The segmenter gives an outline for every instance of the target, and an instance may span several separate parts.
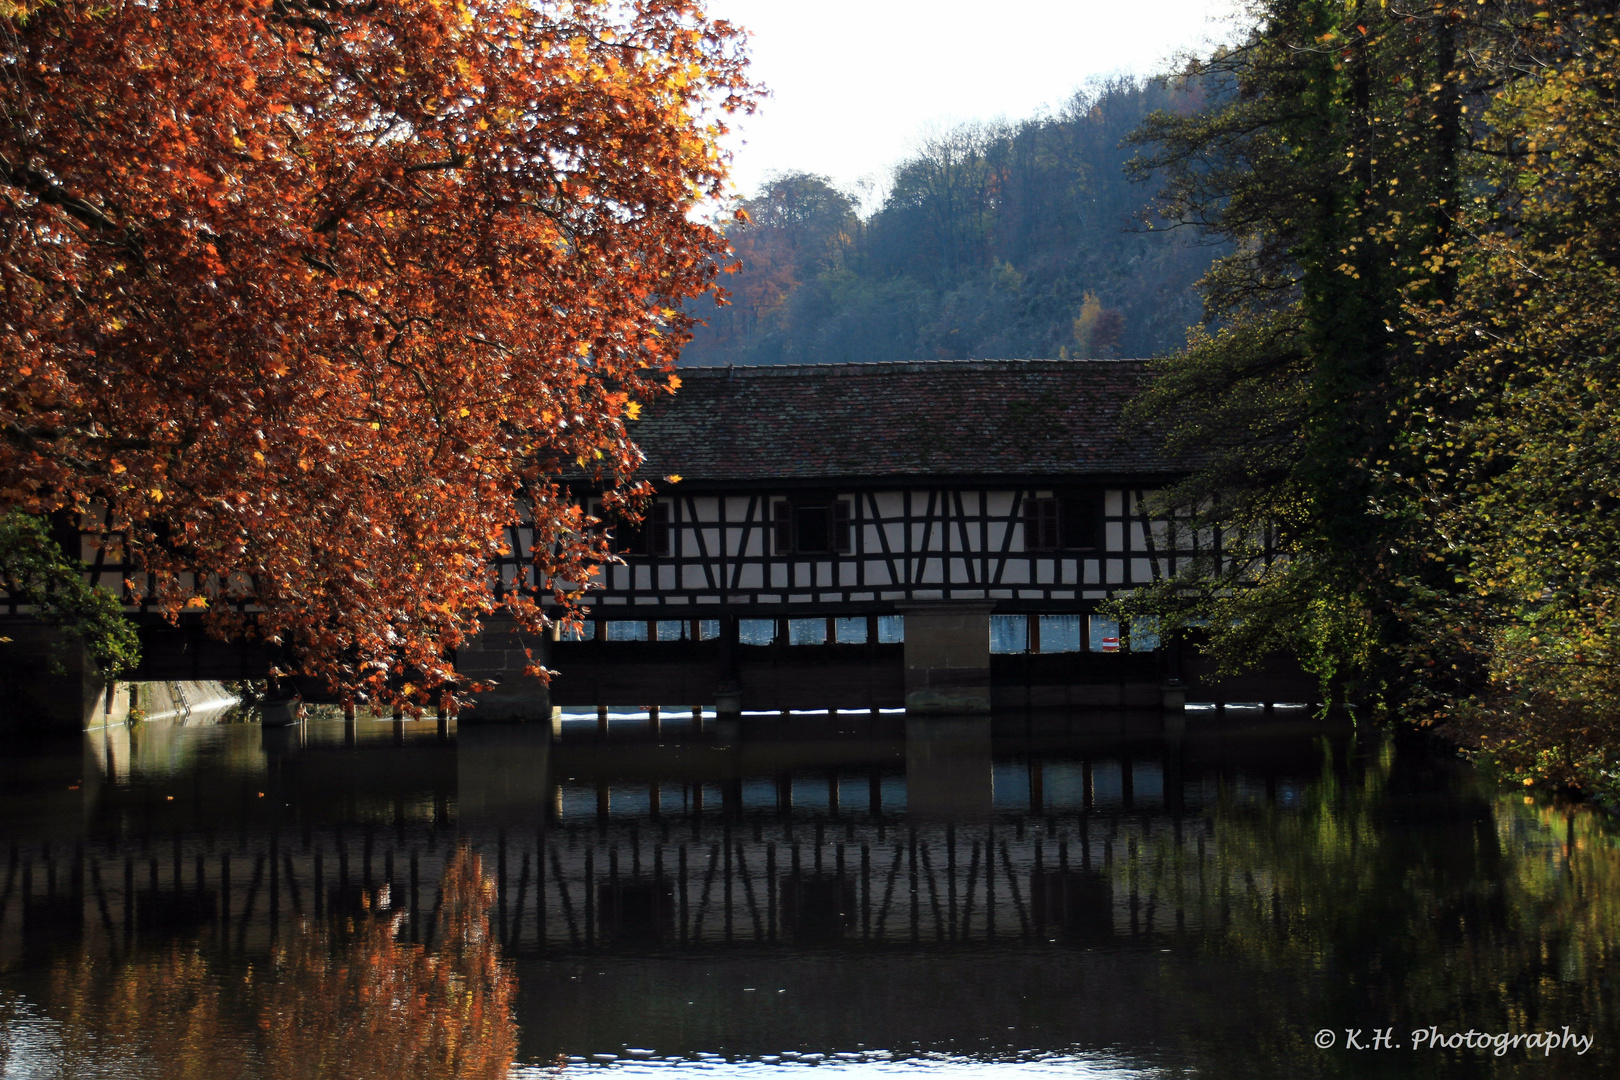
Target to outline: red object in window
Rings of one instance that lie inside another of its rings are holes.
[[[1116,636],[1111,637],[1105,636],[1101,640],[1103,652],[1117,652],[1120,648],[1120,638]]]

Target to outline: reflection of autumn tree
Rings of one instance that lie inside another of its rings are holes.
[[[1620,954],[1620,847],[1598,815],[1524,802],[1521,796],[1480,789],[1472,799],[1454,789],[1466,780],[1436,774],[1427,754],[1402,755],[1387,746],[1363,767],[1340,772],[1328,767],[1294,805],[1240,799],[1227,792],[1213,810],[1212,845],[1184,895],[1206,928],[1203,944],[1230,964],[1208,1011],[1211,1062],[1220,1053],[1225,1075],[1232,1046],[1244,1046],[1259,1073],[1306,1060],[1320,1063],[1323,1075],[1367,1075],[1364,1060],[1318,1055],[1308,1041],[1319,1028],[1393,1027],[1403,1041],[1415,1027],[1529,1032],[1565,1026],[1591,1034],[1610,1009],[1601,974]],[[1599,1046],[1582,1058],[1559,1059],[1564,1075],[1612,1075],[1617,1048]],[[1526,1058],[1490,1059],[1479,1075],[1510,1075]],[[1246,1022],[1242,1038],[1221,1039],[1213,1029]],[[1394,1069],[1419,1075],[1425,1062],[1414,1059]]]
[[[5,1075],[10,1057],[13,1037],[12,1028],[16,1016],[17,1004],[15,997],[0,992],[0,1075]]]
[[[278,956],[259,1011],[268,1072],[278,1078],[318,1080],[367,1077],[472,1078],[504,1076],[515,1052],[516,1034],[509,1005],[514,987],[488,931],[487,912],[493,900],[493,887],[481,876],[477,857],[464,848],[447,869],[443,882],[445,931],[442,946],[433,953],[397,941],[394,920],[363,915],[341,928],[353,938],[334,950],[325,935],[303,935]]]
[[[51,994],[53,1012],[60,1020],[62,1071],[73,1076],[93,1063],[109,1072],[145,1073],[137,1062],[160,1063],[164,1080],[211,1080],[248,1075],[248,1040],[231,1030],[239,1004],[227,997],[235,992],[195,950],[178,946],[121,963],[109,971],[107,963],[83,955],[56,971]]]
[[[338,924],[306,928],[262,966],[253,966],[240,978],[221,970],[193,946],[109,962],[85,956],[60,971],[51,989],[51,1010],[60,1023],[59,1062],[68,1073],[93,1060],[102,1072],[109,1061],[128,1065],[123,1071],[173,1080],[274,1077],[278,1080],[358,1080],[371,1077],[472,1080],[505,1076],[516,1050],[516,1027],[510,1009],[515,984],[487,927],[494,888],[482,875],[478,858],[464,847],[448,865],[443,879],[442,936],[431,950],[397,941],[398,920],[370,907]]]

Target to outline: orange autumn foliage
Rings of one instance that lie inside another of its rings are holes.
[[[671,390],[665,376],[689,327],[680,302],[711,290],[723,240],[690,212],[722,189],[726,161],[717,144],[728,113],[753,107],[740,31],[707,18],[695,0],[524,0],[189,0],[185,4],[65,0],[0,7],[0,303],[0,508],[91,514],[130,557],[166,614],[202,607],[214,631],[239,634],[252,622],[306,673],[373,699],[465,690],[445,656],[500,606],[537,628],[539,594],[587,579],[606,552],[557,476],[581,462],[618,487],[607,506],[645,492],[625,479],[640,458],[624,426],[648,397]],[[495,598],[490,566],[518,521],[533,522],[537,540],[528,591]]]
[[[516,985],[490,932],[488,913],[494,901],[495,886],[482,875],[479,858],[464,846],[446,867],[443,879],[443,937],[432,952],[398,941],[392,919],[362,916],[346,927],[350,940],[337,950],[319,935],[303,934],[278,955],[259,1009],[263,1053],[268,1075],[289,1080],[364,1080],[371,1077],[415,1077],[424,1080],[498,1080],[506,1075],[517,1049],[517,1030],[510,1011]]]
[[[244,974],[216,961],[195,941],[108,959],[84,952],[54,970],[45,1002],[57,1038],[39,1054],[63,1075],[75,1072],[75,1064],[92,1060],[116,1073],[174,1080],[396,1080],[499,1080],[507,1075],[517,1049],[517,1028],[511,1012],[517,983],[488,927],[494,889],[471,850],[463,846],[444,868],[442,929],[429,949],[398,940],[398,918],[372,908],[333,923],[302,923],[265,963],[250,963]]]

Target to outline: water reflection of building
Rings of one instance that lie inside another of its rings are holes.
[[[498,883],[494,922],[509,950],[568,951],[660,943],[674,947],[816,942],[858,945],[1142,937],[1196,926],[1204,903],[1188,903],[1189,891],[1208,888],[1202,860],[1210,820],[1199,812],[1211,797],[1232,743],[1152,739],[1127,744],[1047,733],[1032,741],[1021,720],[920,721],[874,715],[849,722],[842,737],[826,737],[823,723],[762,720],[718,740],[709,732],[668,728],[659,742],[603,738],[591,724],[554,742],[545,727],[439,731],[433,724],[313,725],[301,735],[238,727],[164,740],[155,732],[93,733],[79,764],[73,827],[50,832],[14,831],[6,838],[4,899],[0,901],[0,956],[78,941],[118,948],[139,938],[202,934],[232,950],[264,948],[295,920],[326,918],[386,891],[412,941],[433,936],[439,915],[434,886],[459,835],[473,839]],[[66,773],[46,768],[37,797],[61,804]],[[1258,798],[1279,798],[1263,767],[1254,785]]]
[[[517,977],[525,1062],[641,1046],[672,1054],[939,1048],[958,1054],[1080,1048],[1223,1075],[1273,1075],[1311,1032],[1428,1010],[1438,1024],[1507,1031],[1523,1018],[1556,1016],[1583,1031],[1611,1031],[1617,850],[1604,828],[1459,778],[1453,761],[1328,729],[1252,738],[1232,727],[1179,740],[1099,738],[1083,716],[1066,725],[1020,717],[927,731],[896,717],[836,718],[760,718],[721,734],[666,722],[654,741],[643,717],[565,725],[562,738],[441,732],[432,724],[319,725],[280,743],[249,727],[115,748],[0,762],[0,989],[14,993],[45,968],[77,978],[87,955],[108,969],[156,956],[191,958],[223,971],[265,970],[271,942],[341,945],[385,922],[402,955],[417,941],[440,954],[464,904],[437,885],[460,837],[476,844],[495,886],[488,894],[494,936]],[[1559,1075],[1613,1076],[1614,1054],[1561,1061]],[[1410,1057],[1413,1075],[1432,1075],[1433,1059]]]

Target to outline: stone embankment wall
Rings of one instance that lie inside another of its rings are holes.
[[[116,683],[98,695],[87,719],[87,728],[129,723],[132,718],[145,721],[164,721],[174,724],[192,724],[213,723],[226,709],[238,704],[238,698],[219,681],[155,682]]]

